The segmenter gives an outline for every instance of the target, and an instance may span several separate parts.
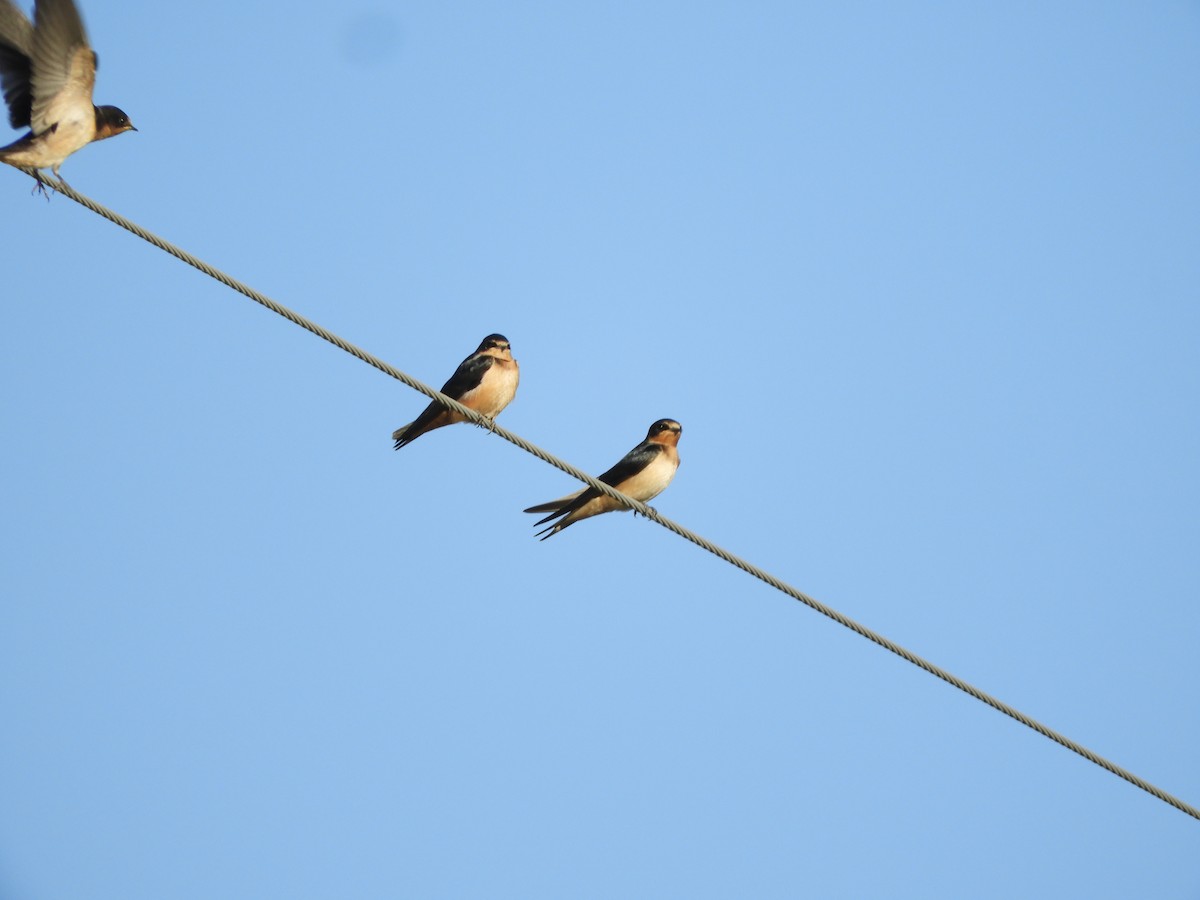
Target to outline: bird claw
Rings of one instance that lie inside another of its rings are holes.
[[[47,183],[36,170],[33,170],[33,176],[35,180],[35,186],[31,191],[31,195],[42,194],[49,203],[50,199],[50,193],[47,188]]]

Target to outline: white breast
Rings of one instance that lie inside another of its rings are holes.
[[[643,502],[647,502],[662,492],[671,482],[678,468],[678,456],[664,449],[645,469],[618,487],[622,492]]]
[[[511,402],[515,395],[519,379],[519,369],[515,364],[498,361],[489,369],[477,391],[473,402],[468,404],[486,416],[495,417]]]

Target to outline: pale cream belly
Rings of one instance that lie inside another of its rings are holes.
[[[519,380],[519,369],[514,363],[497,363],[486,373],[481,385],[461,398],[464,404],[486,416],[494,418],[514,399]]]
[[[55,131],[36,136],[28,136],[0,150],[0,159],[12,165],[34,168],[46,168],[60,164],[70,155],[80,149],[92,140],[95,134],[95,125],[93,120],[89,122],[78,121],[61,123]]]

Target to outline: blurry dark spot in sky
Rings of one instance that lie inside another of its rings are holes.
[[[363,66],[379,65],[397,56],[402,43],[402,33],[398,18],[393,13],[375,10],[362,12],[354,15],[347,21],[343,31],[341,46],[343,56],[348,62]]]

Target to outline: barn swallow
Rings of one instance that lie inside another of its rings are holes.
[[[623,457],[617,464],[599,476],[598,480],[639,501],[647,502],[662,492],[672,481],[680,462],[677,448],[682,426],[675,420],[661,419],[651,425],[644,441]],[[535,523],[535,527],[560,517],[560,521],[536,534],[542,541],[580,520],[606,512],[628,510],[626,506],[591,486],[570,495],[525,509],[527,513],[552,512],[547,516]]]
[[[512,356],[510,342],[503,335],[491,334],[484,339],[474,353],[467,357],[443,386],[441,392],[493,420],[514,398],[519,380],[519,365]],[[398,450],[428,431],[466,420],[463,416],[433,400],[417,419],[393,432],[394,448]]]
[[[114,106],[94,106],[92,100],[97,58],[88,42],[82,21],[73,0],[36,0],[33,23],[11,0],[0,0],[0,83],[13,128],[29,127],[29,134],[0,149],[0,162],[33,170],[41,188],[45,190],[39,169],[50,168],[57,178],[64,159],[87,144],[135,129],[125,112]]]

